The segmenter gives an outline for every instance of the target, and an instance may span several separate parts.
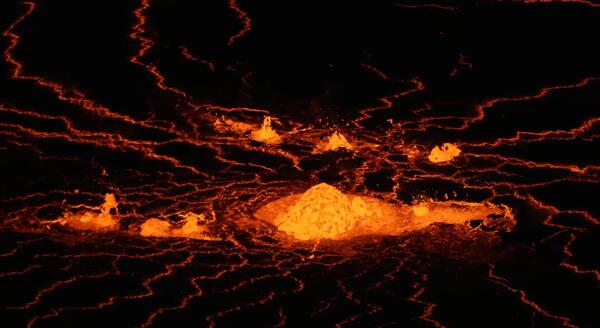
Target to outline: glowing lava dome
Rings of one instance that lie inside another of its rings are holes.
[[[510,230],[514,225],[514,219],[509,207],[487,203],[475,203],[455,201],[431,201],[412,206],[407,204],[393,205],[373,197],[344,194],[334,187],[325,183],[321,183],[312,187],[303,193],[287,196],[267,204],[254,213],[257,218],[274,224],[278,229],[299,240],[344,239],[364,235],[397,235],[424,228],[434,223],[463,224],[473,220],[481,220],[482,224],[500,230]]]

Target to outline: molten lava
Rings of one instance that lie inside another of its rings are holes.
[[[258,130],[252,131],[251,138],[256,141],[268,144],[272,144],[272,145],[281,143],[282,139],[280,135],[272,128],[271,123],[271,117],[266,116],[261,126]]]
[[[209,230],[206,224],[207,222],[205,216],[201,214],[197,214],[190,212],[183,215],[184,223],[181,227],[176,228],[169,222],[165,220],[153,219],[146,220],[140,227],[140,235],[147,237],[173,237],[188,238],[204,240],[220,240],[217,238],[210,236]]]
[[[147,237],[173,237],[188,238],[206,240],[221,240],[211,236],[208,226],[208,221],[204,215],[191,212],[179,215],[183,220],[183,224],[178,227],[166,220],[152,219],[146,220],[140,227],[140,235]],[[78,230],[108,231],[117,230],[119,226],[119,221],[111,212],[116,212],[118,204],[114,194],[107,193],[103,204],[96,210],[88,211],[81,213],[70,213],[63,216],[58,222],[71,228]]]
[[[474,203],[454,201],[437,202],[432,201],[412,206],[407,204],[393,205],[372,197],[356,195],[347,195],[330,185],[322,183],[308,189],[305,193],[287,196],[261,207],[255,214],[257,218],[272,223],[281,231],[299,240],[342,239],[365,235],[396,235],[424,228],[434,223],[463,224],[473,220],[481,220],[484,225],[493,227],[503,230],[510,230],[514,224],[514,220],[511,210],[503,205],[496,205],[489,203]]]
[[[368,199],[369,205],[364,199],[357,196],[345,195],[334,187],[325,183],[321,183],[311,188],[295,200],[283,214],[276,217],[274,223],[280,230],[292,235],[298,239],[304,240],[326,238],[333,239],[345,235],[356,228],[360,220],[369,217],[376,218],[382,216],[386,209],[386,214],[393,214],[393,209],[383,203],[371,202],[375,199]]]
[[[318,143],[312,153],[321,153],[329,151],[337,151],[343,148],[348,150],[352,150],[353,146],[349,143],[345,136],[336,131],[331,135],[326,137],[322,142]]]
[[[233,132],[239,134],[243,134],[251,130],[255,127],[251,124],[241,122],[237,122],[230,119],[222,118],[217,120],[212,124],[218,131],[225,132]]]
[[[461,151],[457,146],[451,143],[445,143],[440,147],[436,146],[432,149],[430,154],[428,158],[431,162],[436,163],[446,162],[450,161],[460,155]]]
[[[107,193],[103,204],[99,207],[99,211],[87,211],[83,213],[69,213],[63,216],[59,221],[59,223],[78,230],[83,230],[106,231],[117,229],[119,222],[111,213],[112,210],[117,211],[118,204],[114,194]]]

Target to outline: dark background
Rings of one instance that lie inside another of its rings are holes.
[[[0,1],[3,59],[0,63],[0,287],[0,322],[7,326],[136,326],[145,323],[161,326],[230,326],[319,325],[382,326],[519,327],[598,326],[599,282],[599,143],[600,67],[599,35],[600,5],[594,1],[534,3],[503,1],[457,2],[347,1],[239,1],[239,13],[226,0],[194,1],[151,0],[145,8],[137,1],[93,1],[39,0],[30,5],[16,1]],[[518,224],[509,234],[440,225],[407,236],[367,238],[313,250],[313,244],[290,245],[275,236],[274,228],[253,222],[252,212],[266,201],[304,190],[319,182],[331,183],[345,192],[362,193],[399,203],[426,198],[501,203],[513,208]],[[226,237],[223,242],[135,237],[139,224],[149,217],[164,217],[176,221],[178,210],[212,214],[216,233]],[[119,201],[120,231],[111,233],[76,232],[47,223],[83,205],[98,206],[106,192],[114,193]],[[258,125],[267,113],[277,119],[275,129],[286,136],[280,146],[264,146],[240,135],[216,131],[212,124],[219,116]],[[338,129],[355,145],[378,144],[351,152],[310,154],[315,140]],[[446,142],[457,143],[464,153],[449,165],[431,165],[426,157],[431,147]],[[408,147],[420,150],[415,158],[406,155]],[[491,100],[482,117],[476,108]],[[250,28],[240,35],[246,21]]]

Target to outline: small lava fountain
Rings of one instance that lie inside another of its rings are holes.
[[[435,223],[464,224],[474,220],[481,220],[485,226],[492,226],[500,230],[510,230],[515,222],[512,212],[507,206],[488,203],[475,203],[455,201],[446,201],[442,202],[432,201],[411,205],[405,204],[393,205],[373,197],[345,194],[325,182],[312,187],[303,193],[287,196],[267,204],[254,213],[257,218],[274,224],[279,230],[299,240],[344,239],[365,235],[397,235],[421,229]]]
[[[161,237],[165,238],[172,237],[187,238],[203,240],[222,240],[211,235],[209,227],[209,220],[202,214],[198,214],[190,212],[177,215],[182,219],[183,223],[171,223],[170,221],[153,218],[146,220],[139,226],[139,235],[146,237]],[[69,213],[60,218],[57,222],[75,230],[85,230],[101,232],[114,231],[119,230],[119,220],[116,216],[117,212],[118,203],[114,194],[107,193],[103,204],[97,209],[80,213]],[[134,230],[133,233],[137,234],[138,232]]]
[[[108,193],[105,195],[104,202],[97,210],[82,212],[84,213],[69,213],[63,216],[58,222],[62,224],[78,230],[84,230],[107,231],[118,229],[119,222],[113,215],[111,211],[117,212],[118,203],[114,194]]]
[[[268,144],[272,144],[272,145],[281,143],[282,139],[280,135],[272,128],[272,121],[271,117],[267,116],[266,115],[261,126],[258,130],[253,131],[251,135],[251,139],[260,142]]]
[[[353,150],[354,147],[350,143],[345,136],[337,131],[336,131],[329,136],[328,136],[315,146],[313,153],[321,153],[329,151],[337,151],[342,149]]]

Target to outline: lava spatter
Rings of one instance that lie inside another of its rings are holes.
[[[267,144],[274,145],[278,144],[282,142],[282,138],[272,127],[272,120],[270,116],[265,116],[263,122],[259,128],[251,132],[251,139],[255,141]]]
[[[107,231],[116,230],[119,226],[119,222],[116,217],[118,204],[115,195],[107,192],[104,199],[104,203],[99,208],[89,211],[85,211],[82,213],[69,213],[62,217],[58,222],[71,228],[79,230]]]
[[[182,215],[184,223],[178,228],[168,221],[153,218],[145,221],[140,227],[140,235],[146,237],[164,237],[187,238],[205,240],[220,240],[220,238],[212,237],[207,225],[207,221],[204,215],[191,212]]]
[[[331,151],[338,151],[343,149],[348,150],[353,150],[354,148],[353,146],[347,139],[344,135],[337,131],[330,135],[325,137],[322,141],[317,144],[313,150],[313,153],[321,153]]]
[[[181,238],[187,238],[203,240],[222,240],[212,235],[209,226],[209,220],[202,214],[198,214],[190,212],[179,214],[183,222],[182,224],[175,224],[168,221],[154,218],[148,219],[139,226],[139,234],[144,237]],[[82,212],[70,212],[66,214],[61,218],[56,221],[60,224],[67,226],[72,229],[102,232],[119,230],[118,207],[118,203],[114,194],[107,193],[103,204],[96,208]]]

